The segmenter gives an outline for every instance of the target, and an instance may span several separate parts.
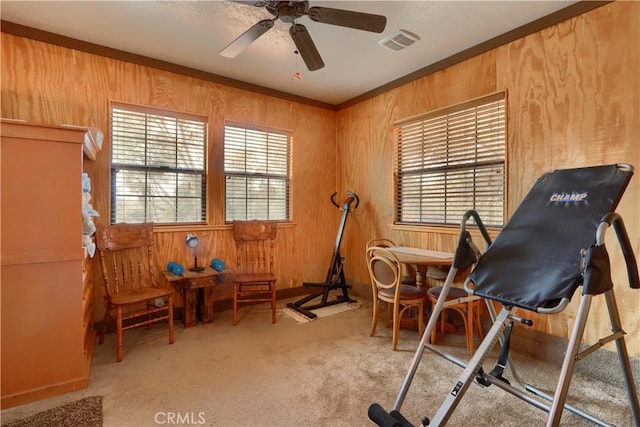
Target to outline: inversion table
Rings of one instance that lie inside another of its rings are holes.
[[[605,422],[580,409],[565,403],[575,363],[610,342],[615,343],[623,374],[635,427],[640,425],[640,409],[619,314],[614,295],[608,253],[604,242],[607,229],[613,225],[626,266],[629,285],[633,288],[640,288],[637,263],[622,218],[614,212],[633,174],[633,166],[624,164],[557,170],[540,177],[493,243],[476,211],[468,211],[463,217],[459,241],[452,266],[392,410],[388,413],[377,402],[369,407],[369,418],[380,426],[410,427],[414,425],[399,412],[426,348],[464,369],[431,420],[425,416],[421,425],[445,425],[474,379],[482,386],[494,385],[548,413],[547,426],[559,426],[563,410],[568,410],[596,424],[607,426]],[[554,395],[550,395],[520,380],[508,355],[509,339],[514,324],[532,325],[532,321],[515,315],[517,308],[544,314],[554,314],[564,311],[578,287],[582,287],[581,298]],[[429,344],[429,339],[438,319],[457,270],[473,265],[472,271],[464,286],[468,293],[485,299],[493,324],[478,349],[467,363]],[[611,334],[582,350],[581,345],[592,299],[599,296],[605,297],[611,323]],[[465,225],[472,217],[488,246],[483,254],[478,251]],[[502,346],[497,363],[491,372],[486,373],[481,365],[498,341]],[[502,376],[507,367],[513,379],[508,380]],[[493,302],[501,303],[502,308],[497,315]]]

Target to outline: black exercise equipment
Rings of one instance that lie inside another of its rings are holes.
[[[421,360],[424,350],[428,349],[464,369],[453,384],[436,413],[431,419],[423,418],[422,425],[440,426],[446,424],[474,380],[482,386],[494,386],[548,413],[547,426],[558,426],[564,409],[599,425],[606,426],[605,422],[566,402],[575,364],[607,343],[615,343],[625,382],[633,424],[640,425],[640,408],[613,288],[609,255],[604,243],[606,230],[613,225],[616,232],[620,249],[626,265],[628,281],[631,288],[640,288],[637,263],[622,218],[614,212],[633,174],[633,166],[625,164],[610,165],[553,171],[540,177],[493,243],[476,211],[469,211],[463,216],[459,242],[452,266],[392,410],[388,413],[378,404],[371,405],[368,416],[379,426],[413,426],[399,412]],[[511,331],[514,326],[531,325],[531,320],[516,316],[514,312],[517,308],[545,315],[562,312],[582,287],[579,305],[554,394],[549,394],[520,380],[508,354]],[[485,299],[493,324],[476,352],[467,363],[428,343],[457,270],[470,266],[474,267],[464,286],[468,293]],[[605,297],[611,323],[611,333],[585,349],[581,347],[592,299]],[[466,222],[473,217],[487,244],[487,250],[481,254],[466,228]],[[492,349],[499,341],[502,348],[494,369],[487,373],[482,366]],[[493,302],[502,304],[502,310],[497,314]],[[506,367],[510,372],[510,380],[503,377]]]
[[[343,270],[343,263],[344,259],[340,254],[340,247],[346,222],[348,215],[358,207],[359,203],[359,198],[354,192],[347,191],[348,197],[340,204],[335,201],[336,191],[330,197],[331,203],[342,212],[341,220],[337,235],[330,265],[325,281],[321,283],[302,283],[306,287],[319,287],[323,288],[321,291],[314,293],[287,305],[290,308],[310,319],[314,319],[318,316],[311,311],[320,308],[345,302],[353,303],[358,302],[348,296],[348,287]],[[329,300],[329,295],[332,290],[342,290],[342,295],[338,295],[335,299]],[[321,298],[321,302],[304,306],[317,298]]]

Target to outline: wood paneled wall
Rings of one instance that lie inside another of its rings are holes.
[[[226,120],[293,132],[291,189],[292,223],[278,227],[276,266],[279,272],[278,289],[300,286],[303,281],[323,281],[330,261],[340,214],[332,205],[329,198],[336,188],[335,112],[132,64],[2,33],[1,116],[37,123],[94,126],[105,133],[103,149],[93,167],[93,207],[103,215],[97,221],[105,223],[109,221],[110,161],[109,108],[112,101],[155,107],[205,116],[209,121],[208,188],[209,209],[207,226],[189,227],[155,228],[155,257],[158,266],[164,267],[171,259],[191,267],[194,253],[185,246],[186,232],[195,232],[201,239],[199,262],[208,262],[216,256],[233,269],[236,258],[231,226],[224,226],[223,129]],[[93,319],[101,320],[104,309],[102,279],[96,274],[96,306]],[[220,298],[231,298],[230,283],[216,289]]]
[[[5,34],[2,38],[1,116],[42,123],[96,126],[105,132],[105,146],[94,168],[94,206],[106,216],[109,204],[109,101],[116,101],[194,113],[210,118],[209,176],[209,226],[189,230],[182,228],[156,232],[156,260],[160,266],[172,259],[190,265],[192,253],[183,245],[186,231],[196,231],[202,240],[202,259],[219,257],[232,267],[235,252],[229,227],[223,226],[222,131],[225,119],[292,131],[294,136],[292,193],[293,225],[278,228],[279,289],[297,286],[303,281],[322,281],[329,263],[340,215],[327,199],[333,191],[356,191],[362,204],[348,219],[342,246],[347,279],[364,298],[370,294],[363,247],[370,238],[384,236],[404,244],[442,250],[454,250],[458,229],[441,230],[394,227],[392,177],[393,160],[392,121],[506,89],[508,100],[508,212],[512,212],[538,176],[550,169],[619,162],[631,163],[640,169],[640,86],[639,27],[640,2],[615,2],[372,98],[338,112],[334,112]],[[639,294],[627,288],[621,255],[613,251],[612,257],[618,300],[631,354],[640,357],[640,325],[637,314]],[[636,254],[640,254],[640,177],[634,177],[618,210],[624,217]],[[573,304],[564,314],[534,319],[536,328],[565,338],[577,306]],[[587,327],[587,339],[595,339],[608,332],[605,306],[598,302],[591,311],[596,320]],[[228,286],[219,290],[219,297],[229,297]],[[96,308],[96,320],[102,315],[100,307]]]
[[[356,261],[346,264],[346,275],[354,282],[368,286],[368,275],[362,254],[367,241],[374,237],[387,237],[403,244],[441,250],[453,250],[457,241],[457,230],[422,230],[393,226],[393,153],[392,126],[393,121],[503,90],[507,92],[508,148],[508,213],[513,212],[539,175],[551,169],[614,163],[632,163],[636,168],[636,173],[618,209],[626,224],[637,258],[640,254],[640,50],[637,43],[640,38],[640,2],[615,2],[501,47],[338,112],[337,128],[340,187],[358,192],[363,202],[345,236],[345,253]],[[631,355],[640,356],[639,292],[627,286],[626,272],[613,230],[607,236],[612,257],[615,289]],[[563,314],[551,316],[533,316],[534,328],[567,338],[567,329],[575,318],[577,297]],[[589,343],[609,333],[610,326],[605,301],[599,301],[592,306],[591,322],[585,331]]]

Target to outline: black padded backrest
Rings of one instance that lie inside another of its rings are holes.
[[[598,224],[604,215],[614,211],[632,175],[632,170],[619,168],[616,164],[585,168],[557,170],[544,175],[537,181],[498,236],[480,259],[470,277],[475,285],[474,294],[509,305],[536,311],[539,307],[555,306],[560,298],[570,298],[582,281],[581,265],[582,259],[581,251],[589,249],[595,242]]]

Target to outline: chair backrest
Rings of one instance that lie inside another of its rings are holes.
[[[233,221],[233,231],[236,244],[237,262],[237,269],[239,273],[273,273],[274,255],[277,221],[270,221],[252,220],[250,221]]]
[[[96,224],[96,244],[99,251],[100,262],[107,296],[113,296],[121,293],[143,288],[156,287],[154,278],[153,257],[153,223],[146,223],[142,224],[119,224],[108,226],[101,224]]]
[[[373,247],[379,247],[386,248],[390,247],[397,246],[395,242],[389,239],[385,238],[376,238],[369,240],[366,245],[366,249]]]
[[[386,248],[390,247],[397,246],[392,240],[385,238],[375,238],[368,241],[366,245],[366,258],[368,263],[371,256],[373,256],[374,251],[369,251],[369,249],[374,247],[379,248]]]
[[[368,267],[372,283],[372,288],[375,296],[378,289],[390,289],[394,287],[398,289],[401,282],[401,264],[397,257],[391,252],[385,248],[373,246],[367,249],[366,254],[368,262]],[[396,299],[400,294],[396,292]]]

